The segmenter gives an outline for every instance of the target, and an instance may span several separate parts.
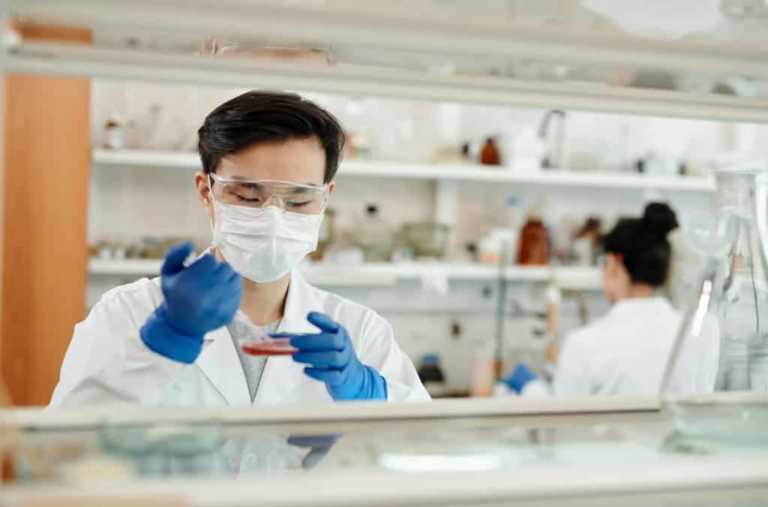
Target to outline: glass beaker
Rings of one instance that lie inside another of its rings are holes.
[[[662,385],[664,406],[674,416],[677,430],[689,436],[749,443],[768,440],[768,433],[764,429],[768,421],[768,172],[764,169],[730,169],[717,172],[717,223],[708,237],[699,239],[708,257],[693,303],[685,315],[667,367]],[[727,396],[718,393],[733,392]]]

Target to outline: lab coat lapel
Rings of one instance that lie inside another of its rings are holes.
[[[304,365],[296,362],[289,356],[272,356],[267,362],[255,403],[268,404],[313,400],[319,401],[331,399],[324,385],[304,375]],[[318,332],[318,329],[308,322],[306,318],[309,312],[316,311],[323,311],[322,299],[318,291],[308,284],[297,270],[293,270],[283,318],[277,332],[296,333],[309,333]]]
[[[298,271],[293,271],[283,318],[279,327],[280,332],[302,333],[319,332],[317,328],[307,321],[307,316],[310,311],[322,311],[322,303],[316,296],[316,290],[305,281],[303,277]]]
[[[205,337],[204,348],[196,363],[213,385],[230,405],[249,405],[251,401],[246,379],[239,357],[230,334],[225,326],[209,333]]]

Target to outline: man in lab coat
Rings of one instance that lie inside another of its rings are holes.
[[[430,399],[409,359],[397,346],[390,324],[372,310],[310,286],[295,268],[316,247],[323,214],[332,189],[344,140],[342,128],[331,114],[295,94],[248,92],[219,106],[207,116],[199,132],[199,151],[203,170],[195,175],[196,190],[213,227],[212,249],[195,259],[190,245],[179,245],[168,252],[159,279],[145,279],[110,290],[75,329],[51,403],[52,407],[125,402],[147,405],[204,406],[325,402],[344,400],[418,401]],[[256,336],[272,335],[289,341],[295,352],[282,356],[254,356],[244,353],[239,343]]]

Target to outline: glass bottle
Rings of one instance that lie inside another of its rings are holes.
[[[697,288],[695,300],[685,315],[670,357],[661,388],[665,407],[675,419],[677,429],[685,435],[710,439],[747,442],[768,441],[768,433],[763,429],[768,422],[768,171],[757,169],[733,169],[717,173],[717,224],[708,236],[700,239],[700,248],[707,252],[708,259]]]
[[[376,204],[368,204],[365,210],[365,217],[361,224],[357,234],[358,244],[362,249],[364,253],[366,262],[389,262],[391,258],[393,247],[393,234],[386,222],[381,218],[380,209]]]
[[[501,165],[501,155],[498,147],[495,138],[489,136],[486,140],[480,152],[480,163],[483,165]]]
[[[536,214],[531,214],[524,225],[521,230],[517,248],[517,263],[521,265],[548,265],[550,260],[551,253],[551,249],[548,230],[540,216]]]

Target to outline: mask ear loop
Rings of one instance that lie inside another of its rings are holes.
[[[211,204],[214,212],[209,215],[209,223],[211,230],[211,247],[216,248],[217,247],[214,216],[216,207],[216,201],[214,196],[213,185],[214,182],[211,174],[209,172],[208,177],[208,185],[209,189],[208,198]]]
[[[215,198],[213,192],[213,183],[214,183],[211,172],[210,174],[209,172],[207,176],[208,186],[208,199],[212,204],[215,203]]]

